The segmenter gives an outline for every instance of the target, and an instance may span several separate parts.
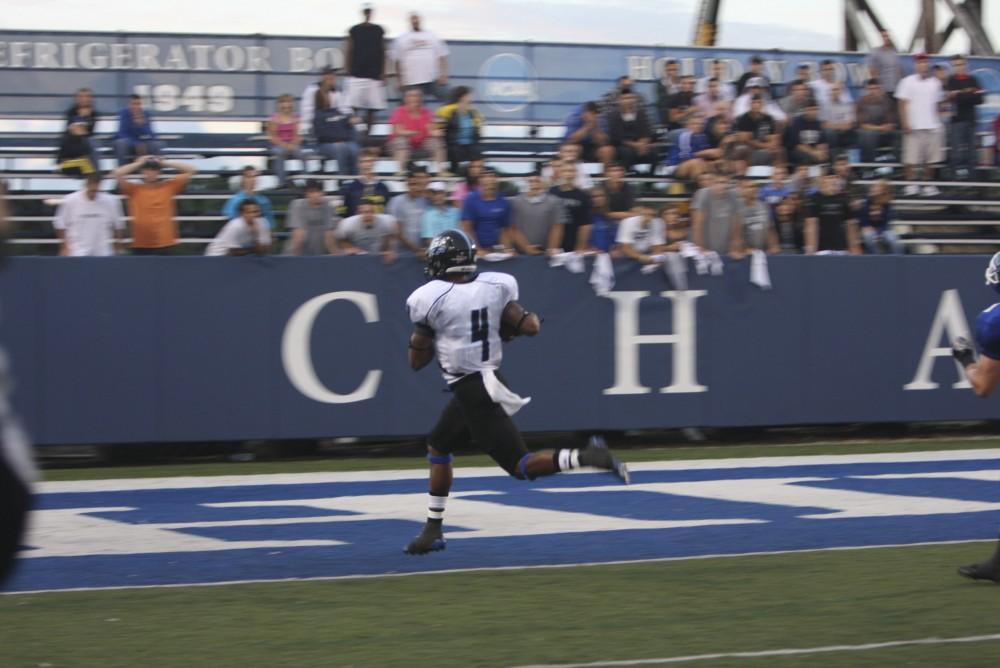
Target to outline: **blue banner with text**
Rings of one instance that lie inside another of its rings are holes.
[[[386,267],[373,257],[311,258],[16,258],[0,281],[2,332],[16,379],[15,403],[38,444],[153,442],[417,435],[429,431],[450,395],[434,367],[413,374],[407,363],[407,341],[411,328],[403,306],[408,294],[423,282],[420,263],[410,257]],[[748,261],[728,263],[722,276],[692,276],[686,291],[674,291],[664,273],[643,276],[632,262],[617,262],[615,289],[606,297],[595,296],[587,276],[549,267],[541,258],[519,258],[485,268],[512,273],[520,282],[522,304],[546,318],[541,336],[505,344],[503,370],[516,392],[534,399],[515,419],[527,431],[984,419],[1000,414],[997,404],[975,398],[948,352],[949,340],[970,330],[975,315],[993,301],[981,278],[985,257],[770,257],[771,291],[750,284]]]

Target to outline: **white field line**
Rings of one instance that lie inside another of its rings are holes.
[[[576,563],[462,568],[422,571],[295,578],[253,579],[209,582],[95,587],[86,587],[0,592],[0,596],[11,596],[52,593],[198,587],[299,582],[311,582],[428,576],[462,573],[480,573],[502,571],[521,571],[563,569],[582,567],[597,567],[711,559],[777,555],[834,551],[846,551],[891,548],[969,544],[976,543],[993,543],[996,539],[992,537],[987,539],[939,541],[857,546],[842,546],[827,548],[811,548],[792,550],[763,551],[727,554],[715,554]],[[431,555],[414,558],[421,559],[434,559]]]
[[[541,664],[518,667],[521,668],[607,668],[639,666],[677,664],[708,660],[738,658],[750,658],[792,656],[842,652],[859,652],[898,647],[987,642],[1000,640],[1000,634],[947,638],[929,638],[854,645],[839,645],[810,648],[721,653],[632,660],[620,660],[565,664]]]
[[[164,489],[183,489],[264,485],[397,481],[415,479],[427,479],[426,467],[408,470],[299,473],[285,474],[249,474],[218,476],[201,476],[44,482],[37,485],[37,491],[43,493],[74,493]],[[765,468],[794,466],[984,460],[1000,459],[1000,449],[986,449],[833,455],[818,455],[649,462],[629,464],[630,471],[725,470],[747,468]],[[497,477],[505,475],[497,466],[460,468],[456,473],[461,478]]]

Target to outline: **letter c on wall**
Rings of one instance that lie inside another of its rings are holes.
[[[334,404],[359,402],[375,396],[382,374],[382,370],[369,370],[361,384],[350,394],[339,394],[326,387],[316,375],[311,353],[311,336],[315,320],[321,310],[331,302],[342,300],[349,301],[359,308],[367,323],[378,322],[378,309],[375,294],[353,291],[330,292],[314,297],[303,304],[293,313],[285,328],[282,339],[282,359],[285,372],[293,386],[307,397],[319,402]]]

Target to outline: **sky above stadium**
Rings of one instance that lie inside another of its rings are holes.
[[[417,7],[425,19],[425,27],[446,39],[472,39],[689,45],[699,0],[633,0],[623,3],[598,0],[383,0],[375,2],[375,20],[385,26],[390,37],[405,30],[407,13]],[[97,0],[15,0],[0,26],[8,29],[90,30],[307,35],[339,35],[358,20],[361,3],[350,0],[296,0],[288,4],[267,0]],[[719,46],[746,48],[780,48],[790,50],[840,50],[843,41],[842,0],[723,0]],[[893,29],[897,44],[905,48],[917,22],[917,0],[872,0],[877,11]],[[986,25],[994,44],[1000,43],[1000,2],[987,0]],[[968,42],[964,37],[949,41],[948,50],[967,50]]]

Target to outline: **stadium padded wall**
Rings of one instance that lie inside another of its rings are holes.
[[[312,258],[16,258],[1,279],[2,333],[16,376],[15,402],[38,444],[272,439],[423,434],[430,429],[450,395],[434,365],[417,374],[408,369],[406,296],[423,281],[420,262],[408,257],[387,268],[374,257]],[[985,257],[780,257],[769,259],[773,290],[765,291],[749,283],[749,261],[728,263],[721,277],[691,275],[688,292],[673,291],[663,272],[643,276],[633,263],[616,263],[617,283],[609,297],[597,297],[584,275],[548,267],[542,258],[521,258],[486,267],[514,274],[520,282],[522,302],[545,317],[542,335],[505,345],[504,371],[514,390],[534,399],[515,419],[528,431],[853,422],[989,419],[997,414],[995,403],[980,401],[964,386],[946,348],[949,338],[965,331],[993,296],[981,280]]]

